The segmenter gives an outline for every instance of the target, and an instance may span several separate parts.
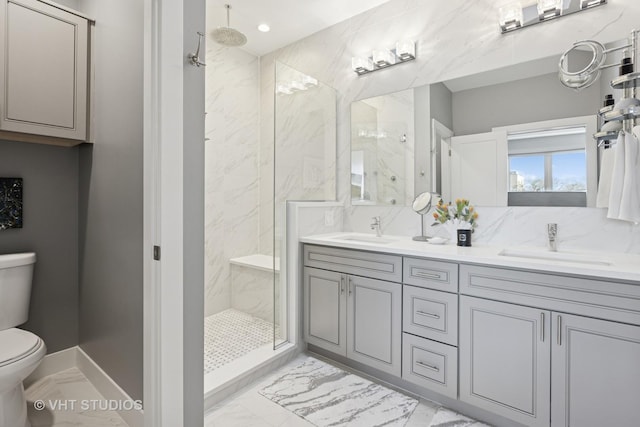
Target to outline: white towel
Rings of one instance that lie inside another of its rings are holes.
[[[609,201],[608,206],[608,213],[607,217],[611,219],[619,219],[620,205],[622,195],[624,179],[625,153],[625,147],[624,143],[625,137],[625,133],[621,132],[614,147],[609,149],[614,149],[614,162]]]
[[[636,223],[640,222],[640,161],[639,157],[640,153],[640,144],[634,133],[625,134],[625,170],[623,188],[621,199],[619,215],[619,219]]]
[[[613,148],[609,148],[602,151],[597,197],[596,204],[596,208],[607,208],[609,205],[609,201],[614,163],[615,151]]]

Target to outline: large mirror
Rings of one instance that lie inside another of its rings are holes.
[[[595,206],[598,160],[597,142],[591,137],[598,127],[597,113],[606,94],[620,95],[610,88],[609,81],[617,76],[617,68],[605,70],[597,83],[581,91],[574,91],[563,86],[557,77],[560,52],[552,57],[354,102],[351,109],[351,150],[352,204],[395,205],[409,206],[415,195],[425,191],[438,192],[446,201],[461,197],[471,199],[476,205],[493,206]],[[574,52],[570,59],[579,67],[581,63],[590,59],[590,52]],[[609,62],[617,62],[620,58],[614,57]]]

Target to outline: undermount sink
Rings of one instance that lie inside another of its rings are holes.
[[[372,235],[373,236],[364,235],[352,234],[354,235],[338,236],[332,238],[338,240],[369,243],[384,244],[392,243],[394,240],[383,237],[379,237]]]
[[[505,249],[498,253],[499,256],[513,257],[533,259],[578,263],[584,264],[611,265],[612,263],[595,255],[566,252],[558,251],[558,252],[538,250],[516,249]]]

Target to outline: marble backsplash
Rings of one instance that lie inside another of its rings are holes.
[[[537,207],[476,207],[479,213],[478,226],[473,236],[473,243],[479,245],[504,246],[532,246],[545,247],[547,243],[546,223],[558,223],[558,249],[576,249],[607,252],[640,253],[640,226],[627,222],[606,219],[606,210],[591,208]],[[380,216],[383,234],[411,236],[420,235],[420,216],[407,207],[397,207],[391,208],[370,206],[347,207],[344,216],[343,231],[374,233],[370,228],[372,216]],[[432,227],[433,219],[430,212],[424,217],[426,234],[447,236],[436,226]]]

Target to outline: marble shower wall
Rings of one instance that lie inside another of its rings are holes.
[[[338,93],[337,124],[337,171],[338,200],[346,205],[344,229],[369,232],[370,215],[381,215],[388,230],[404,230],[403,234],[418,234],[420,218],[407,208],[350,207],[350,106],[353,101],[555,55],[559,55],[577,40],[594,39],[603,42],[625,38],[638,24],[640,4],[637,0],[612,0],[605,6],[503,35],[498,30],[498,9],[513,0],[478,0],[473,2],[462,0],[392,0],[382,5],[262,57],[261,62],[262,77],[261,139],[265,150],[273,140],[273,105],[266,99],[273,91],[273,70],[275,61],[279,61],[304,73],[309,74],[335,88]],[[589,209],[527,208],[481,208],[486,234],[477,240],[495,243],[519,236],[524,228],[536,230],[551,218],[565,230],[575,230],[571,241],[577,245],[614,248],[621,250],[638,250],[638,230],[627,224],[608,221],[600,210]],[[366,54],[376,47],[392,48],[396,40],[412,38],[417,41],[417,60],[363,76],[357,76],[351,69],[351,57]],[[525,242],[538,242],[540,238],[523,238]],[[605,243],[598,242],[599,237],[605,239]],[[580,229],[583,237],[577,238]]]
[[[259,173],[260,143],[259,137],[260,115],[260,62],[258,58],[239,49],[225,48],[211,42],[207,44],[206,67],[206,124],[205,171],[205,315],[210,315],[231,307],[231,274],[229,258],[259,253],[260,177]]]

